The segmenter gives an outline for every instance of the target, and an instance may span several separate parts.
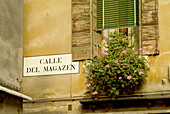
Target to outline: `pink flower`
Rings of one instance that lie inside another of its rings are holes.
[[[114,47],[114,49],[118,49],[118,47]]]
[[[151,58],[147,57],[148,60]]]
[[[130,81],[131,77],[132,76],[127,76],[127,80],[128,78]]]
[[[150,63],[150,60],[147,61]]]
[[[145,74],[142,72],[143,71],[139,72],[139,75]]]
[[[124,37],[123,39],[124,43],[126,40]]]
[[[122,79],[122,77],[119,77],[119,79]]]
[[[123,54],[121,52],[120,57],[123,57]]]
[[[107,65],[105,67],[109,68],[111,66]]]
[[[126,51],[122,51],[122,54],[126,54],[128,52]]]
[[[134,73],[138,72],[136,71],[135,69]]]
[[[108,38],[108,34],[103,35]]]
[[[96,95],[97,93],[97,91],[93,92],[93,95]]]
[[[137,51],[132,54],[138,54],[138,51]]]
[[[118,60],[114,60],[116,61],[114,62],[118,64]]]
[[[86,84],[86,87],[90,87],[91,86],[90,82],[89,84]]]
[[[103,54],[101,55],[106,55],[107,57],[108,53],[106,52]]]
[[[105,55],[107,56],[108,54],[106,51]]]
[[[97,57],[100,58],[100,56]]]
[[[143,51],[143,48],[138,49],[142,51]]]

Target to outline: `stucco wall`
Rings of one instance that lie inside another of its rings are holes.
[[[1,0],[0,2],[0,85],[6,86],[11,88],[12,89],[19,90],[21,80],[22,76],[22,35],[23,17],[23,1],[21,0]],[[2,83],[1,81],[5,82],[6,83]]]
[[[24,16],[23,33],[24,57],[33,56],[45,55],[49,55],[54,54],[54,55],[71,53],[72,47],[71,48],[72,40],[72,16],[71,18],[72,12],[72,0],[24,0]],[[85,77],[82,68],[82,62],[80,62],[80,72],[79,74],[75,74],[46,76],[24,77],[23,78],[23,82],[22,84],[23,90],[25,94],[30,96],[34,99],[47,98],[61,98],[70,97],[78,95],[82,95],[84,94],[85,86],[84,87]]]
[[[50,54],[58,54],[71,53],[71,4],[71,0],[24,0],[24,19],[23,32],[24,52],[24,57],[27,56],[47,55]]]
[[[168,0],[159,0],[159,7],[158,11],[159,23],[158,22],[159,28],[159,48],[160,52],[158,56],[150,56],[151,61],[150,68],[150,74],[148,78],[147,84],[144,86],[143,91],[154,91],[165,90],[169,90],[170,84],[169,86],[168,70],[168,66],[170,66],[170,31],[170,20],[169,22],[170,16],[168,11],[170,10],[170,1]],[[162,80],[165,79],[166,83],[164,84],[162,84]]]

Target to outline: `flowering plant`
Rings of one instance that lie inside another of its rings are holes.
[[[134,43],[132,43],[132,38],[123,35],[122,33],[114,32],[115,33],[110,33],[109,37],[110,37],[107,41],[106,46],[105,46],[107,50],[102,54],[94,57],[90,60],[86,60],[85,66],[86,70],[87,80],[86,86],[89,91],[89,94],[93,96],[96,95],[101,95],[103,94],[111,97],[114,99],[116,95],[118,95],[122,93],[127,93],[132,92],[137,89],[139,89],[140,85],[145,81],[148,74],[149,68],[147,64],[149,63],[149,60],[147,59],[143,56],[138,54],[138,51],[134,51],[133,49],[134,47]],[[143,50],[144,49],[140,48],[139,52]]]

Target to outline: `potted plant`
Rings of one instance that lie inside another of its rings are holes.
[[[102,54],[94,57],[90,60],[86,60],[85,66],[87,78],[87,81],[86,86],[89,91],[89,95],[93,96],[100,95],[106,95],[115,99],[115,95],[116,96],[120,94],[130,93],[141,87],[141,84],[145,81],[148,74],[149,69],[148,65],[150,61],[143,56],[138,53],[144,49],[140,48],[139,51],[134,51],[134,43],[132,43],[132,38],[126,36],[122,33],[114,32],[115,33],[110,33],[109,38],[105,46],[107,50]]]

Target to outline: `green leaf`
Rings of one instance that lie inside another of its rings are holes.
[[[115,93],[115,95],[119,95],[119,90],[116,90]]]
[[[112,100],[116,100],[116,98],[114,97],[112,97]]]
[[[140,84],[137,82],[135,82],[135,84]]]
[[[111,89],[115,91],[117,89],[114,87]]]
[[[116,72],[119,74],[122,72],[119,70]]]

